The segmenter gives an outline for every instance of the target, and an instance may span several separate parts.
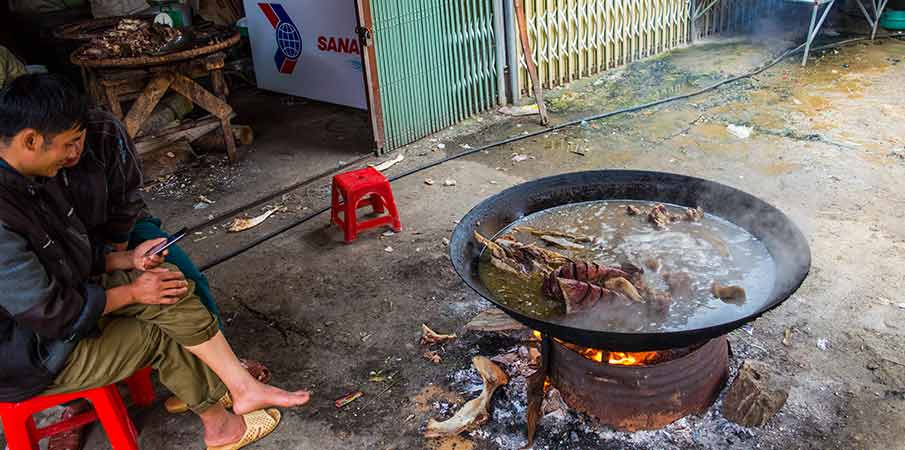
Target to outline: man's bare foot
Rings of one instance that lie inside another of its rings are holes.
[[[242,416],[229,413],[224,411],[224,414],[217,414],[216,417],[206,420],[202,419],[205,425],[204,440],[207,447],[221,446],[233,443],[239,441],[245,433],[246,429],[246,425]]]
[[[291,407],[304,405],[310,400],[310,396],[309,392],[303,390],[291,392],[258,382],[254,382],[251,386],[239,392],[231,392],[233,403],[233,410],[237,415],[241,415],[253,411],[269,407]]]

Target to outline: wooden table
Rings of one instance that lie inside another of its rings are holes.
[[[182,139],[192,141],[218,128],[222,128],[227,154],[231,162],[236,160],[236,145],[231,122],[235,112],[227,102],[228,88],[223,72],[226,56],[223,50],[239,42],[239,37],[237,33],[228,39],[214,44],[161,56],[96,60],[77,58],[78,51],[72,57],[72,62],[82,67],[86,88],[99,105],[104,105],[111,113],[124,122],[128,134],[134,139],[139,153],[147,153]],[[149,117],[165,94],[171,89],[207,111],[209,115],[201,119],[179,123],[148,135],[141,134],[141,126]],[[211,79],[212,92],[197,82],[201,78]],[[123,102],[133,101],[128,111],[123,111]]]

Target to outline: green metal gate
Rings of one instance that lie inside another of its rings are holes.
[[[371,64],[369,78],[372,114],[383,115],[374,119],[376,139],[386,152],[412,142],[496,105],[497,88],[494,31],[493,0],[367,0],[359,2],[363,25],[370,36]]]

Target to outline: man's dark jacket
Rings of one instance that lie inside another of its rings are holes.
[[[80,161],[75,167],[61,170],[53,181],[63,185],[68,200],[75,208],[77,214],[93,239],[103,242],[121,243],[129,241],[129,236],[137,220],[150,215],[140,192],[143,183],[142,170],[136,150],[122,123],[106,111],[93,110],[85,124],[86,138],[84,151]]]
[[[68,357],[80,338],[93,332],[106,306],[106,292],[98,285],[88,281],[92,275],[104,272],[105,260],[102,247],[92,245],[86,230],[65,198],[58,185],[22,176],[0,159],[0,292],[0,402],[19,401],[39,394],[48,388],[55,377],[64,367]]]

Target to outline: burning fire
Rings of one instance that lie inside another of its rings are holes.
[[[557,339],[557,342],[576,352],[587,359],[601,363],[605,362],[611,365],[622,365],[626,366],[647,365],[656,363],[662,352],[651,351],[643,352],[618,352],[582,347],[569,343],[561,341]],[[541,339],[541,332],[533,331],[535,337]]]
[[[605,355],[607,364],[616,365],[623,365],[627,366],[642,365],[648,364],[656,360],[660,353],[654,351],[648,352],[609,352],[604,350],[576,347],[569,347],[574,350],[587,359],[603,363]]]

